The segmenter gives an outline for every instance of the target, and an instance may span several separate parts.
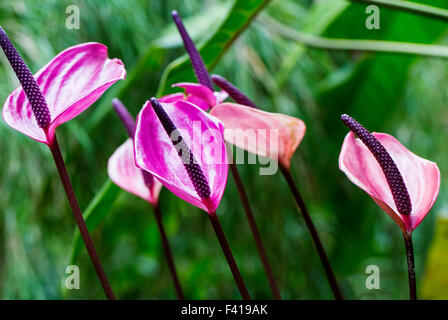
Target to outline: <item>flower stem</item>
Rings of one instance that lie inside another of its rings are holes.
[[[217,236],[223,252],[225,256],[241,295],[244,300],[250,300],[250,296],[248,291],[245,285],[237,265],[234,258],[231,250],[220,223],[215,211],[208,214],[209,217],[215,232]]]
[[[397,9],[434,18],[442,20],[448,20],[448,10],[441,8],[432,6],[425,4],[417,3],[412,1],[392,0],[349,0],[355,2],[378,5],[391,8],[393,9]]]
[[[154,212],[162,242],[163,249],[164,253],[170,272],[175,288],[178,300],[183,300],[184,296],[182,288],[179,280],[177,274],[172,254],[168,240],[162,221],[160,207],[158,204],[153,206]]]
[[[371,40],[349,39],[337,39],[321,37],[299,31],[288,27],[270,18],[264,16],[259,20],[269,26],[271,30],[290,39],[311,47],[329,50],[360,51],[373,52],[383,52],[404,54],[411,55],[418,55],[443,58],[448,58],[448,46],[402,42],[383,40]]]
[[[312,238],[314,244],[322,263],[329,282],[334,295],[335,299],[339,300],[343,300],[342,294],[333,272],[331,265],[327,256],[316,229],[312,221],[308,211],[304,202],[295,184],[289,169],[282,165],[280,165],[281,171],[287,181],[296,202],[305,221],[307,227]]]
[[[281,300],[280,292],[276,281],[274,276],[266,253],[261,239],[260,233],[256,224],[255,218],[253,213],[245,190],[240,177],[236,164],[233,162],[229,164],[233,178],[236,184],[238,192],[246,214],[247,219],[249,223],[252,234],[256,244],[257,249],[267,277],[268,279],[272,294],[276,300]]]
[[[403,232],[404,242],[405,243],[407,262],[408,270],[409,286],[410,300],[417,300],[417,295],[416,280],[415,271],[414,254],[412,238],[412,235],[407,233],[408,232]]]
[[[87,228],[78,203],[69,177],[65,165],[56,136],[55,136],[52,144],[49,146],[57,168],[59,174],[74,216],[92,263],[106,295],[109,300],[114,300],[115,298],[97,253],[93,242]]]

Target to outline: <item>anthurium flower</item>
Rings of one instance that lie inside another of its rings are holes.
[[[224,127],[221,122],[198,107],[186,101],[181,100],[170,103],[160,103],[156,98],[151,98],[150,102],[146,102],[138,117],[134,147],[137,166],[155,176],[163,185],[180,198],[206,211],[211,222],[239,290],[244,299],[251,298],[242,278],[225,235],[218,218],[216,211],[223,194],[226,185],[228,168],[227,157],[223,135]]]
[[[134,119],[122,102],[118,99],[114,97],[112,104],[116,112],[123,124],[130,138],[113,153],[108,162],[108,175],[112,181],[125,190],[147,201],[152,205],[159,232],[166,261],[171,275],[178,299],[184,299],[183,290],[178,277],[173,256],[165,229],[162,220],[162,213],[158,201],[160,191],[163,185],[149,173],[136,167],[135,163],[134,148],[133,140],[135,135],[136,124]]]
[[[12,92],[8,97],[4,105],[2,113],[5,122],[13,128],[40,142],[50,145],[53,140],[56,127],[74,118],[90,106],[113,84],[117,81],[125,78],[126,72],[123,63],[118,59],[109,59],[107,55],[107,47],[98,43],[85,43],[68,48],[60,53],[34,75],[39,88],[34,88],[32,83],[27,82],[24,76],[28,69],[17,63],[17,58],[13,55],[8,55],[9,47],[6,43],[5,52],[19,78],[22,85]],[[33,101],[46,106],[49,113],[33,113]],[[43,91],[43,100],[33,93],[40,89]],[[27,88],[30,95],[27,100]]]
[[[0,44],[18,79],[21,84],[6,100],[3,110],[3,117],[10,126],[36,140],[47,144],[53,157],[76,222],[99,280],[108,299],[116,299],[107,278],[86,225],[72,186],[55,133],[57,126],[75,117],[97,100],[108,87],[118,80],[124,78],[126,73],[123,64],[118,60],[108,60],[106,47],[100,44],[91,43],[77,46],[67,49],[57,56],[36,74],[36,80],[7,35],[0,26]]]
[[[302,120],[289,116],[281,114],[267,112],[240,104],[230,103],[223,103],[212,108],[210,114],[216,117],[223,122],[225,127],[224,136],[226,141],[235,145],[252,153],[272,158],[279,161],[286,168],[290,168],[290,160],[303,138],[306,130],[306,126]]]
[[[351,130],[344,139],[339,158],[339,167],[353,183],[368,193],[371,198],[395,221],[403,231],[410,234],[422,221],[434,204],[438,195],[440,187],[440,172],[437,164],[416,155],[410,151],[391,135],[383,133],[370,133],[352,118],[347,115],[342,115],[341,119]]]
[[[135,135],[135,153],[137,166],[155,176],[162,184],[179,197],[209,213],[214,213],[221,199],[226,185],[228,168],[226,151],[223,139],[224,126],[220,121],[189,102],[180,100],[173,103],[159,103],[154,97],[150,102],[146,102],[137,119],[137,127]]]

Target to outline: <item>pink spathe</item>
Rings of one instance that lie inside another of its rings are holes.
[[[109,159],[107,168],[109,177],[116,185],[130,193],[135,195],[147,201],[153,205],[157,205],[158,200],[162,185],[157,179],[154,179],[151,187],[150,188],[146,185],[142,174],[142,170],[136,167],[135,163],[133,141],[129,139],[118,148],[116,150]]]
[[[138,116],[134,147],[135,151],[136,165],[152,174],[167,188],[177,196],[209,213],[213,213],[218,206],[224,192],[227,180],[228,166],[226,150],[223,136],[224,128],[223,124],[217,119],[191,103],[181,100],[171,103],[161,102],[164,110],[178,130],[177,131],[193,154],[209,185],[211,192],[209,199],[201,199],[197,193],[184,165],[171,139],[175,142],[179,141],[179,136],[169,137],[149,102],[146,102]]]
[[[45,131],[39,127],[35,119],[29,102],[21,86],[14,90],[8,97],[4,105],[2,113],[5,122],[13,128],[40,142],[51,145],[56,127],[74,118],[90,106],[113,84],[117,81],[125,78],[126,72],[123,63],[118,59],[109,59],[107,55],[107,47],[98,43],[85,43],[68,48],[59,54],[45,66],[35,74],[35,78],[44,96],[48,106],[51,118],[51,122]]]
[[[203,110],[206,111],[225,100],[228,95],[224,91],[218,92],[214,92],[207,87],[203,85],[195,83],[184,82],[180,83],[177,83],[171,86],[185,89],[185,93],[176,93],[164,96],[159,99],[159,102],[163,102],[167,103],[174,102],[180,100],[184,100],[190,102],[194,104]]]
[[[416,155],[403,146],[397,139],[390,135],[383,133],[372,133],[386,149],[395,163],[403,178],[411,200],[412,208],[410,215],[403,215],[398,212],[391,192],[386,179],[382,170],[376,159],[366,146],[350,131],[344,139],[339,158],[339,167],[353,183],[368,193],[373,199],[400,227],[404,232],[411,233],[422,221],[429,212],[436,200],[440,189],[440,172],[437,164]]]
[[[235,145],[252,153],[273,158],[286,168],[290,168],[290,160],[305,135],[306,130],[306,126],[302,120],[286,115],[275,113],[271,113],[243,105],[232,103],[222,103],[212,108],[210,114],[216,117],[224,123],[226,129],[224,133],[226,141]]]

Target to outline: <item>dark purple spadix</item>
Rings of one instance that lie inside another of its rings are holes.
[[[199,83],[207,87],[213,91],[214,89],[208,72],[204,62],[200,54],[185,28],[181,19],[177,11],[172,11],[172,17],[176,25],[181,36],[186,50],[190,58],[191,63],[197,79]]]
[[[172,135],[177,129],[176,127],[165,111],[162,106],[156,98],[151,98],[150,101],[154,111],[173,144],[177,150],[178,154],[197,193],[202,199],[206,199],[210,198],[211,190],[207,180],[200,166],[195,159],[193,154],[182,137],[178,134],[176,135],[177,141],[173,141]]]
[[[136,124],[134,119],[122,102],[117,98],[112,99],[112,104],[118,116],[122,122],[127,132],[129,137],[134,141],[134,137],[136,128]],[[146,186],[151,189],[154,183],[154,177],[149,173],[143,170],[141,170],[144,180]]]
[[[366,129],[354,119],[348,115],[345,114],[341,115],[341,119],[344,123],[368,148],[378,162],[383,171],[392,194],[396,206],[399,213],[405,215],[409,215],[412,210],[412,206],[409,194],[401,174],[392,158],[382,144]]]
[[[46,129],[50,124],[51,120],[50,113],[43,95],[33,75],[8,37],[4,30],[0,26],[0,44],[6,56],[18,78],[29,102],[36,120],[40,128]]]
[[[123,124],[128,134],[131,139],[134,139],[134,136],[136,128],[136,124],[134,119],[122,102],[117,98],[113,98],[115,99],[112,99],[112,105],[121,121]]]
[[[217,75],[212,75],[212,79],[215,84],[220,88],[227,92],[230,97],[237,103],[258,109],[258,106],[234,85],[231,83],[226,79],[221,76]]]

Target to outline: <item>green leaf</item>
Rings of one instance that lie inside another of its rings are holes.
[[[199,48],[200,53],[208,69],[211,70],[215,67],[221,58],[233,43],[250,24],[257,15],[271,0],[236,0],[233,7],[229,12],[225,20],[212,37],[202,45]],[[165,70],[162,76],[157,94],[158,97],[170,91],[168,87],[177,82],[195,81],[195,77],[187,55],[184,55],[169,64]]]
[[[105,217],[112,207],[116,199],[121,192],[121,189],[108,179],[94,198],[90,203],[86,209],[83,214],[89,232],[93,232],[93,231],[100,223]],[[72,245],[72,249],[70,257],[70,264],[74,264],[82,249],[84,245],[81,235],[77,228],[74,233]]]

